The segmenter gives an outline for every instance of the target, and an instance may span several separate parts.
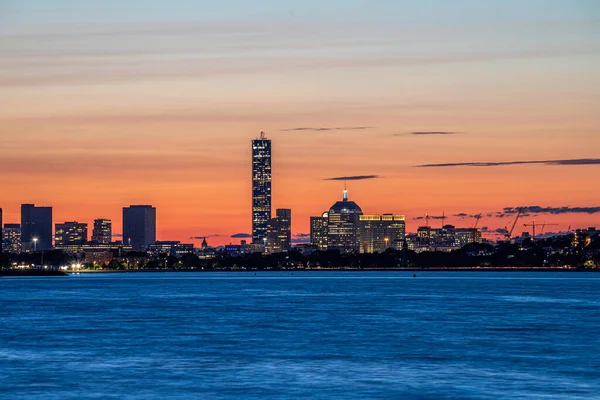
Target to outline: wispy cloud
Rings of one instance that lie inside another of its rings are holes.
[[[326,131],[348,131],[359,130],[374,129],[377,127],[369,126],[352,126],[348,127],[301,127],[281,129],[282,132],[305,131],[321,132]]]
[[[299,244],[310,243],[310,233],[297,233],[293,235],[292,236],[292,242],[296,244]]]
[[[515,161],[489,162],[474,162],[452,163],[429,164],[417,165],[418,168],[441,167],[489,167],[515,165],[527,165],[536,164],[560,166],[587,165],[600,165],[600,158],[589,158],[587,159],[577,159],[555,160],[537,160]]]
[[[308,238],[310,237],[310,233],[295,233],[293,236],[297,238],[304,238],[308,237]]]
[[[232,238],[251,238],[252,236],[252,234],[246,233],[236,233],[229,236]]]
[[[416,135],[420,136],[431,135],[453,135],[458,133],[460,132],[444,131],[417,131],[413,132],[410,132],[410,135]]]
[[[600,206],[579,207],[561,206],[560,207],[542,206],[535,205],[533,206],[524,206],[521,213],[526,215],[537,214],[549,214],[553,215],[581,213],[582,214],[595,214],[600,213]],[[505,207],[502,212],[496,212],[494,216],[501,217],[517,214],[519,207]]]
[[[353,181],[360,180],[377,179],[381,177],[378,175],[359,175],[357,176],[348,176],[336,177],[326,178],[322,180],[333,181]]]
[[[483,215],[481,214],[471,214],[463,212],[459,213],[458,213],[451,215],[454,217],[463,218],[461,219],[468,218],[475,218],[480,217]]]
[[[204,238],[208,238],[221,237],[224,235],[218,234],[210,234],[208,235],[199,235],[190,237],[189,239],[194,240],[203,240]]]
[[[446,216],[430,215],[429,214],[428,218],[432,220],[438,220],[447,219],[450,217]],[[416,216],[418,217],[413,217],[413,220],[425,220],[427,217],[425,216]]]
[[[490,233],[500,235],[505,235],[509,232],[504,228],[490,229],[490,228],[486,226],[487,227],[482,227],[481,230],[484,233]]]

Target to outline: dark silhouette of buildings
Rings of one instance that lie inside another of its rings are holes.
[[[21,209],[21,236],[22,246],[24,251],[46,250],[51,250],[53,245],[52,240],[52,207],[37,207],[33,204],[22,204]]]
[[[150,205],[130,205],[132,206],[123,208],[123,243],[127,245],[131,245],[134,251],[146,251],[148,246],[156,242],[156,209]]]
[[[266,238],[268,221],[271,219],[271,182],[272,178],[271,163],[271,140],[267,139],[265,133],[261,131],[260,138],[252,141],[252,239],[255,244],[264,244]]]
[[[92,234],[92,241],[102,244],[106,244],[111,243],[112,239],[112,223],[110,219],[95,219]]]

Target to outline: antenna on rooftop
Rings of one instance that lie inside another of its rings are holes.
[[[260,135],[260,139],[263,140],[267,139],[266,134],[263,130],[261,130]]]

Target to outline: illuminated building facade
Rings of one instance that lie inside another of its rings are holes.
[[[131,245],[134,251],[146,251],[148,247],[156,242],[156,209],[150,205],[130,205],[132,206],[123,208],[123,243],[127,245]]]
[[[321,216],[316,216],[310,217],[310,241],[311,245],[315,246],[322,251],[327,250],[328,218],[328,212],[324,212]]]
[[[265,245],[267,230],[267,225],[271,217],[271,186],[272,176],[271,153],[271,140],[267,139],[266,134],[261,131],[260,138],[252,141],[252,243]]]
[[[102,244],[109,244],[112,240],[112,224],[111,220],[107,219],[95,219],[92,234],[92,241]]]
[[[455,241],[458,247],[463,247],[468,244],[473,243],[482,243],[482,236],[481,231],[475,228],[456,228],[455,231]]]
[[[20,224],[5,224],[2,235],[2,250],[13,253],[19,253],[22,251],[21,236],[21,228]]]
[[[266,253],[275,253],[287,251],[291,250],[291,209],[277,209],[275,218],[270,219],[267,225],[266,244]]]
[[[359,225],[359,220],[363,210],[354,202],[348,200],[348,192],[344,188],[343,200],[335,203],[329,210],[327,224],[327,249],[336,249],[343,253],[347,253],[358,252],[360,248]]]
[[[389,248],[401,250],[403,246],[405,238],[405,217],[402,215],[385,214],[381,215],[361,215],[359,221],[360,249],[360,253],[372,253],[376,252],[380,253]]]
[[[72,245],[78,245],[83,244],[87,242],[88,234],[88,223],[81,223],[74,221],[76,222],[67,222],[55,225],[55,245],[56,247]]]
[[[53,224],[52,207],[39,207],[32,204],[21,204],[21,235],[22,247],[24,251],[45,250],[52,250],[52,238]]]

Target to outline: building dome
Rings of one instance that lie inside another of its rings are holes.
[[[330,207],[330,213],[358,213],[362,214],[362,210],[355,202],[346,200],[344,201],[339,201],[334,204]]]

